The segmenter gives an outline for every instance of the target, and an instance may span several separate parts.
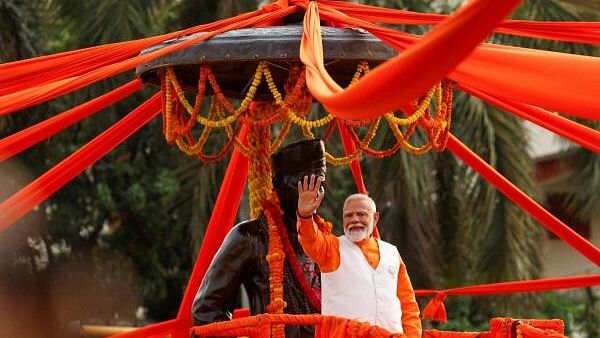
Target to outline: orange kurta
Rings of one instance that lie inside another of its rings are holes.
[[[298,228],[299,240],[306,254],[314,260],[319,266],[322,272],[332,272],[338,269],[340,265],[339,238],[331,234],[325,234],[317,229],[316,225],[312,219],[303,219],[299,217],[297,224]],[[402,312],[402,324],[404,332],[407,338],[420,338],[422,331],[418,305],[417,305],[414,292],[405,265],[401,260],[400,268],[398,274],[398,278],[397,295],[400,300]],[[380,257],[377,241],[371,237],[357,244],[360,248],[370,266],[375,269],[379,263]]]

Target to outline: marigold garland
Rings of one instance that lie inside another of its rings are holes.
[[[334,119],[332,123],[331,122],[325,131],[324,136],[323,134],[322,139],[324,142],[327,141],[332,134],[335,126],[336,126],[338,122],[337,119]]]
[[[163,94],[163,132],[168,143],[175,144],[187,154],[196,156],[202,161],[214,161],[224,158],[234,144],[245,156],[250,156],[252,151],[238,140],[233,125],[243,123],[268,130],[270,125],[281,121],[282,125],[277,136],[270,145],[271,150],[279,148],[285,139],[292,125],[297,125],[308,140],[316,138],[313,129],[328,126],[322,137],[326,141],[333,131],[336,119],[330,114],[315,120],[309,120],[305,117],[308,113],[312,98],[307,92],[304,69],[298,66],[293,66],[284,85],[285,98],[280,92],[272,77],[267,62],[262,61],[258,64],[251,83],[244,97],[236,109],[224,95],[209,65],[202,65],[199,70],[196,96],[193,107],[188,101],[173,69],[168,67],[160,71]],[[352,138],[356,145],[356,150],[351,154],[339,157],[326,153],[327,162],[333,165],[347,164],[360,158],[363,153],[369,156],[379,158],[390,156],[402,148],[411,153],[419,155],[432,150],[440,152],[445,149],[451,123],[453,84],[446,80],[430,89],[423,98],[414,103],[414,113],[407,117],[399,118],[392,112],[383,115],[397,142],[385,150],[370,149],[370,144],[379,130],[380,118],[351,120],[343,119],[338,121],[347,125],[352,132]],[[260,116],[248,113],[249,105],[263,79],[273,97],[273,103],[262,108],[263,112]],[[224,128],[229,139],[217,155],[205,155],[202,151],[213,128]],[[207,117],[201,116],[202,99],[206,92],[207,81],[214,95]],[[422,128],[427,136],[426,143],[420,146],[413,145],[409,140],[417,125]],[[368,63],[364,61],[358,64],[349,86],[355,84],[359,79],[370,71]],[[197,123],[204,127],[197,141],[193,140],[191,129]],[[368,125],[369,129],[361,139],[354,128]],[[435,108],[435,115],[430,108],[433,100]],[[405,132],[401,132],[400,125],[407,128]],[[186,111],[189,117],[183,116]]]
[[[353,153],[342,157],[336,157],[327,152],[325,153],[327,163],[337,166],[340,165],[346,165],[354,161],[359,159],[362,153],[361,149],[357,148]]]
[[[403,145],[402,141],[403,137],[401,132],[396,125],[391,125],[390,128],[395,128],[395,131],[400,134],[397,137],[396,135],[397,141],[393,146],[388,149],[384,150],[374,150],[368,147],[368,143],[364,141],[359,139],[359,137],[356,132],[353,128],[349,128],[354,142],[359,145],[360,150],[369,156],[376,158],[381,158],[390,156],[396,153],[400,149],[401,149]]]
[[[355,121],[343,120],[343,122],[349,126],[352,133],[353,139],[359,149],[366,154],[373,157],[380,158],[390,156],[402,148],[411,153],[417,155],[421,155],[432,149],[436,151],[442,151],[445,147],[449,131],[451,114],[452,100],[452,92],[453,86],[449,81],[444,81],[429,90],[426,96],[415,105],[414,113],[406,118],[398,118],[392,112],[384,115],[392,132],[397,140],[393,146],[383,151],[370,149],[367,141],[375,135],[372,130],[373,124],[364,139],[360,140],[353,127],[365,125],[365,121]],[[417,124],[425,129],[428,138],[426,144],[416,147],[409,143],[408,140],[412,134]],[[369,72],[368,65],[360,67],[353,78],[352,83],[356,82],[363,75]],[[431,117],[429,106],[434,96],[436,104],[437,112],[435,118]],[[404,126],[408,126],[407,132],[403,135],[399,128],[400,125]]]
[[[261,211],[261,203],[268,198],[272,190],[270,159],[271,152],[270,145],[271,133],[270,128],[265,128],[251,125],[249,129],[248,140],[249,147],[251,154],[249,166],[249,182],[248,182],[250,194],[250,215],[254,218],[258,217]],[[261,118],[269,112],[269,107],[272,103],[256,104],[250,113],[254,116]]]
[[[284,266],[285,254],[283,249],[276,222],[273,215],[268,208],[265,208],[264,214],[267,219],[268,223],[267,227],[269,244],[266,259],[269,266],[270,303],[267,306],[268,313],[277,314],[281,314],[287,305],[284,299],[283,285],[284,275]],[[284,325],[274,325],[271,330],[272,337],[285,337]]]
[[[183,134],[186,140],[184,141],[180,136],[176,141],[177,146],[184,152],[189,155],[194,155],[200,152],[204,146],[213,128],[207,126],[203,129],[198,141],[194,142],[190,130],[179,130],[178,134]],[[209,119],[214,117],[221,108],[218,104],[215,104],[215,100],[213,97],[213,103],[209,112],[208,117]]]
[[[321,310],[321,293],[319,289],[312,288],[308,283],[301,268],[297,258],[297,255],[291,243],[282,217],[283,213],[279,205],[279,200],[276,193],[272,192],[270,198],[263,203],[264,212],[269,214],[269,222],[274,222],[278,229],[283,250],[287,262],[293,274],[295,279],[298,283],[306,296],[309,303],[315,312],[319,313]]]
[[[287,135],[291,127],[291,123],[287,122],[285,122],[282,126],[281,130],[280,130],[278,135],[271,145],[271,149],[272,151],[276,151],[281,145],[283,141]]]
[[[262,207],[271,197],[272,191],[271,171],[269,159],[270,152],[270,128],[262,128],[256,125],[250,125],[248,140],[251,156],[249,157],[250,163],[248,182],[250,194],[250,213],[252,218],[258,217],[262,210],[267,220],[268,248],[266,259],[269,266],[269,278],[270,302],[267,306],[267,312],[275,314],[281,314],[286,306],[283,289],[285,255],[276,221],[274,219],[275,215],[269,210]],[[262,118],[269,112],[271,103],[255,104],[250,113],[258,118]],[[271,329],[271,337],[285,337],[284,325],[274,325]]]

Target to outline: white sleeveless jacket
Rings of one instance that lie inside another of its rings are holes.
[[[380,260],[376,270],[371,267],[359,247],[345,236],[339,236],[340,256],[340,265],[338,269],[332,272],[321,272],[322,288],[322,315],[333,315],[352,319],[365,320],[395,333],[403,333],[401,318],[402,314],[400,301],[397,296],[397,284],[400,265],[400,256],[396,247],[388,243],[378,240],[380,255]]]

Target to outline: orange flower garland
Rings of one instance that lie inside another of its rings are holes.
[[[271,213],[270,208],[265,208],[264,214],[268,222],[268,238],[269,242],[268,251],[266,258],[269,268],[270,303],[267,306],[268,313],[277,314],[281,314],[287,305],[284,299],[283,289],[284,271],[284,263],[285,257],[277,224],[274,218],[276,216]],[[284,325],[279,324],[272,327],[271,336],[275,338],[285,337]],[[269,203],[265,199],[264,203]]]
[[[307,120],[304,116],[308,113],[312,98],[306,89],[304,69],[296,65],[290,69],[289,76],[284,86],[285,98],[281,94],[272,77],[267,62],[260,62],[245,96],[237,108],[223,95],[215,76],[209,66],[204,65],[200,67],[197,90],[193,107],[188,101],[173,69],[169,68],[161,72],[161,86],[163,90],[163,132],[168,143],[176,143],[181,150],[190,155],[194,155],[204,162],[216,161],[224,158],[234,144],[246,156],[252,152],[237,139],[233,124],[243,122],[265,129],[276,122],[282,122],[279,133],[270,145],[271,151],[279,148],[284,141],[292,124],[298,125],[307,140],[315,138],[313,129],[328,126],[322,138],[327,140],[334,128],[334,117],[329,114],[317,120]],[[341,120],[337,122],[346,124],[352,132],[352,137],[356,145],[356,150],[351,154],[339,157],[326,153],[327,163],[335,165],[347,164],[360,158],[363,153],[370,157],[380,158],[393,155],[402,148],[411,153],[418,155],[434,150],[439,152],[445,149],[451,123],[451,116],[453,83],[445,80],[431,89],[422,99],[415,103],[414,113],[407,117],[401,118],[392,113],[384,114],[389,127],[397,142],[389,148],[384,150],[371,149],[369,145],[379,130],[379,119],[371,120]],[[216,155],[206,155],[201,152],[213,128],[224,128],[229,139]],[[256,114],[248,114],[248,108],[263,80],[273,96],[273,102],[261,108],[263,112],[260,117]],[[214,94],[208,117],[204,117],[199,114],[207,80]],[[408,141],[417,126],[423,129],[427,137],[427,142],[420,146],[414,146]],[[350,84],[350,86],[371,70],[366,62],[360,62]],[[193,140],[191,130],[196,123],[205,127],[197,141]],[[369,125],[369,129],[364,137],[359,137],[354,128]],[[432,116],[430,106],[431,101],[435,103],[436,113]],[[399,126],[407,126],[406,132],[402,132]],[[190,117],[185,116],[186,110]]]
[[[272,190],[272,178],[270,164],[270,159],[271,151],[270,147],[271,133],[270,128],[266,128],[255,125],[250,125],[248,139],[249,147],[251,155],[249,167],[249,180],[248,184],[250,193],[250,214],[252,218],[258,217],[261,211],[261,203],[268,198]],[[256,103],[253,109],[250,110],[250,114],[258,119],[263,118],[270,112],[271,103]]]
[[[273,222],[278,228],[283,250],[287,261],[296,281],[300,286],[307,298],[309,305],[319,314],[321,310],[321,294],[320,289],[313,289],[306,280],[295,251],[292,245],[283,220],[283,212],[280,207],[278,197],[274,191],[269,199],[263,203],[264,212],[269,215],[268,222]],[[332,225],[319,217],[318,225],[320,230],[322,228],[325,233],[330,233]]]
[[[269,159],[270,153],[270,128],[266,128],[255,125],[250,125],[249,136],[249,148],[251,153],[248,183],[250,194],[250,211],[253,218],[258,217],[264,204],[272,198],[272,177]],[[266,260],[269,266],[270,302],[267,306],[267,312],[274,314],[281,314],[286,306],[283,293],[284,265],[285,256],[277,224],[274,220],[275,216],[268,209],[264,208],[264,214],[267,219],[268,249]],[[264,118],[271,110],[271,104],[255,104],[249,113],[259,119]],[[279,324],[271,327],[271,337],[285,337],[284,325]]]

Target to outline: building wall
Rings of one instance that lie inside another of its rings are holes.
[[[573,275],[579,275],[595,273],[600,273],[600,268],[558,238],[549,238],[545,246],[543,257],[543,277],[555,277]],[[600,247],[600,219],[595,219],[590,225],[590,237],[588,240],[598,247]]]

